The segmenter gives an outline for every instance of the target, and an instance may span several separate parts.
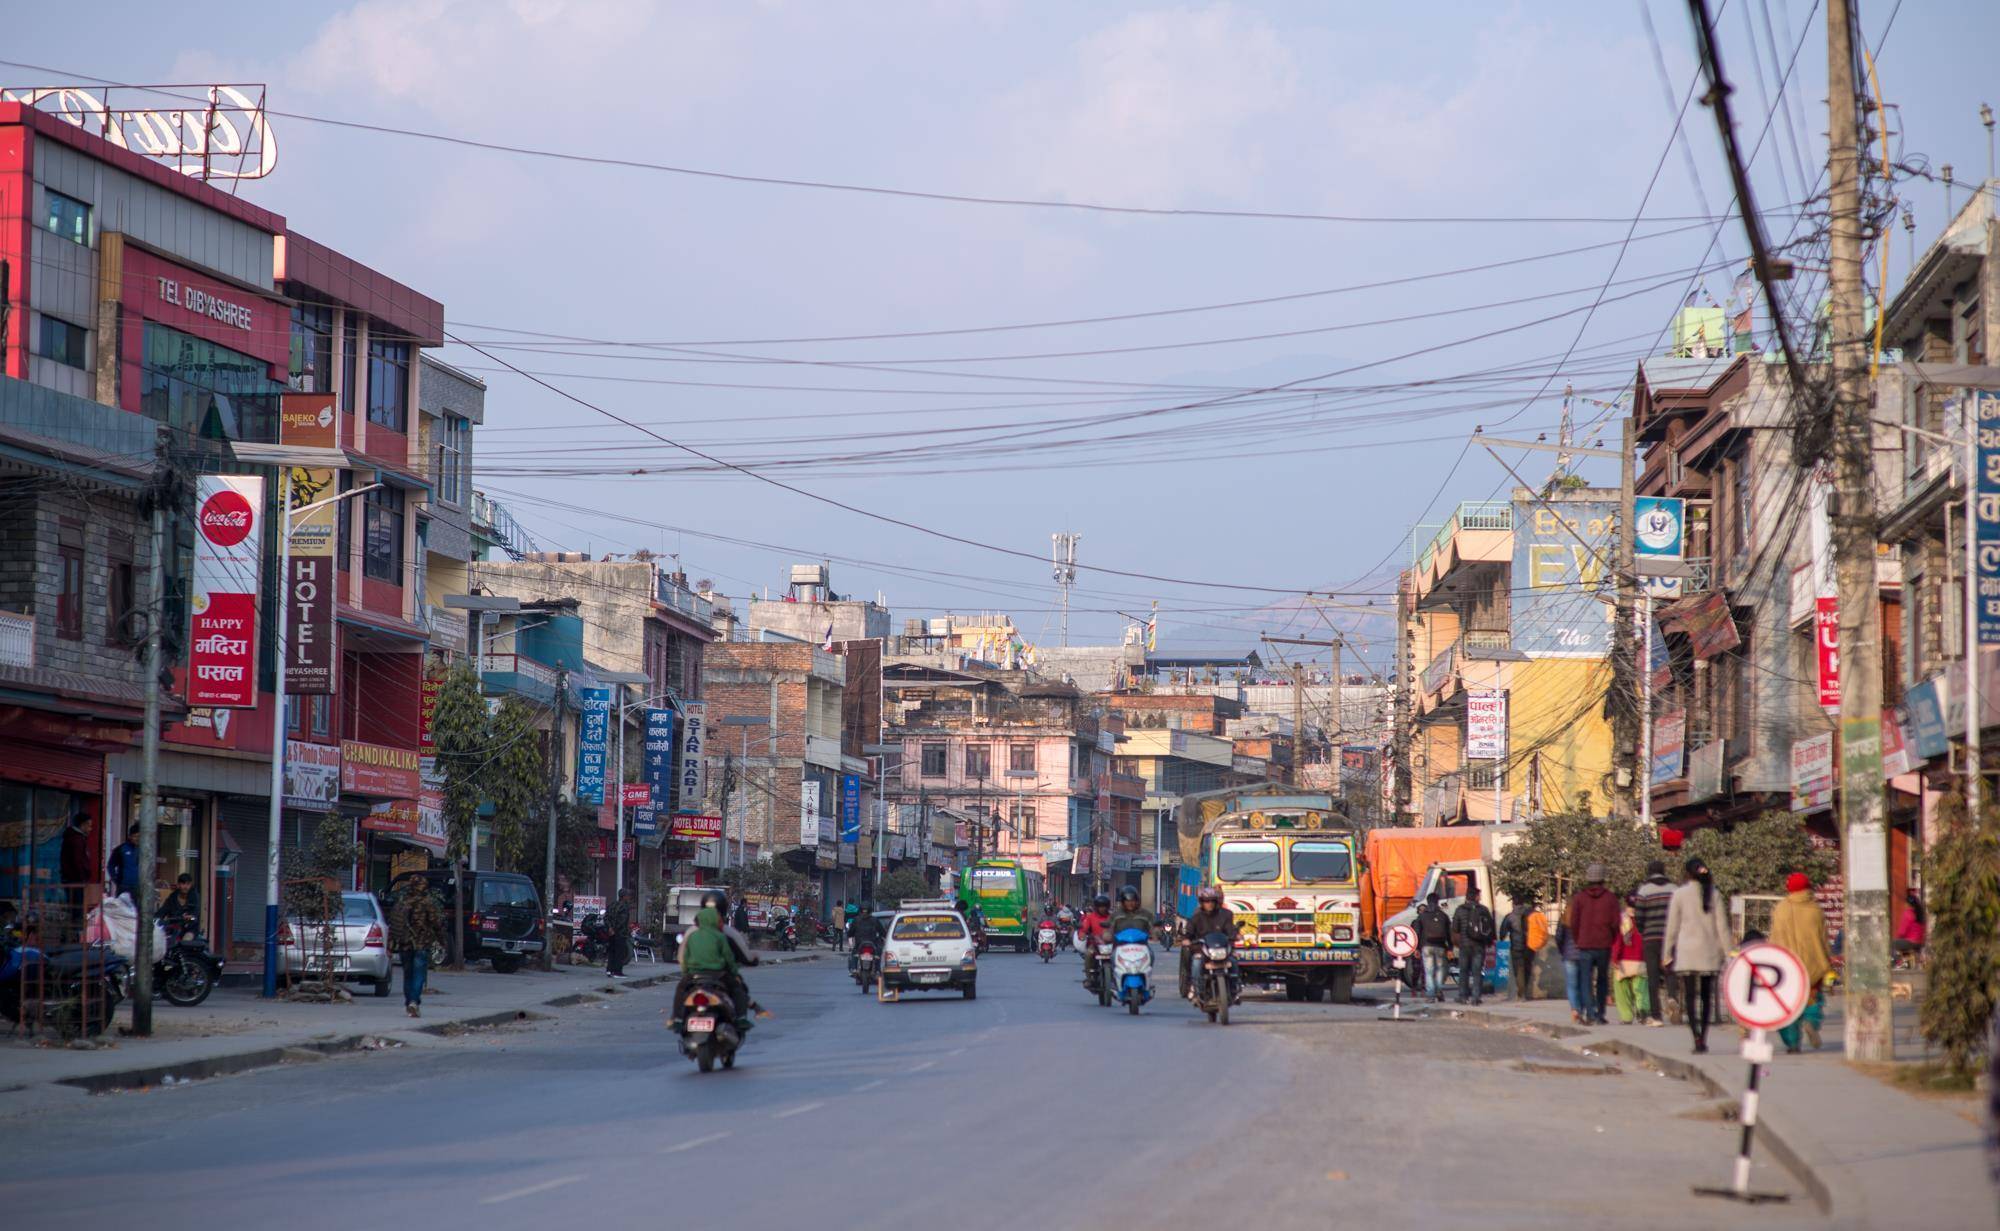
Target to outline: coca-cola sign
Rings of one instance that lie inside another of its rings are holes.
[[[183,173],[206,180],[263,178],[274,171],[279,147],[267,121],[262,85],[162,86],[64,86],[0,89],[0,101],[19,103],[53,115],[116,146],[165,162]]]
[[[202,537],[220,549],[233,547],[243,542],[254,528],[255,513],[244,496],[232,488],[221,488],[208,497],[198,511],[198,527]]]
[[[203,475],[197,479],[195,544],[186,699],[191,706],[251,708],[256,702],[257,599],[261,577],[261,537],[258,532],[264,497],[264,479],[253,476]]]

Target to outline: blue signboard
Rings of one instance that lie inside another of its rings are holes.
[[[662,707],[646,709],[644,719],[641,781],[649,785],[653,809],[664,809],[668,807],[675,778],[673,762],[675,749],[674,731],[676,714],[674,710]]]
[[[1976,457],[1978,473],[1974,498],[1975,560],[1977,579],[1977,638],[1979,645],[2000,645],[2000,393],[1981,391],[1973,393],[1973,405],[1976,418]]]
[[[1511,648],[1533,657],[1602,657],[1609,653],[1612,629],[1612,607],[1600,597],[1614,582],[1610,564],[1617,524],[1617,502],[1604,500],[1516,500],[1513,505],[1514,545],[1512,564],[1513,610],[1511,620]]]
[[[581,712],[581,721],[578,742],[578,759],[575,778],[575,797],[579,803],[603,804],[604,797],[609,729],[610,689],[603,687],[578,689]]]
[[[628,814],[632,835],[637,838],[650,838],[658,834],[657,810],[652,806],[633,808]]]
[[[1940,679],[1929,679],[1906,690],[1903,703],[1907,715],[1910,748],[1919,759],[1927,759],[1945,754],[1949,745],[1943,702],[1939,696]]]
[[[1639,496],[1634,500],[1634,554],[1639,557],[1678,559],[1683,556],[1685,502],[1682,498]]]
[[[858,843],[861,825],[860,816],[860,781],[858,776],[849,774],[840,777],[839,826],[840,841],[844,843]]]

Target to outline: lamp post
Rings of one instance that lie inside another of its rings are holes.
[[[721,718],[720,725],[738,728],[741,733],[739,766],[747,768],[739,770],[739,777],[747,771],[748,749],[748,730],[752,727],[767,727],[771,726],[769,718],[751,715],[732,715]],[[741,821],[737,826],[737,853],[736,866],[741,867],[746,864],[746,833],[748,825],[748,799],[746,790],[744,794],[744,809]],[[723,867],[729,866],[728,809],[725,807],[724,828],[721,856]],[[764,738],[767,743],[774,736],[768,735]]]
[[[627,716],[627,685],[643,687],[652,683],[652,677],[642,672],[597,671],[599,681],[617,686],[619,691],[617,731],[616,800],[616,815],[614,861],[614,896],[624,889],[624,847],[626,830],[624,800],[626,730]],[[640,699],[642,706],[658,700],[672,698],[669,690]]]

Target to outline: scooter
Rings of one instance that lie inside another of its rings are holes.
[[[701,1073],[712,1072],[718,1060],[724,1069],[733,1068],[736,1053],[743,1040],[736,1025],[736,1008],[721,979],[699,979],[687,993],[682,1003],[682,1017],[675,1027],[679,1034],[681,1053],[695,1062]]]
[[[790,915],[777,916],[771,926],[771,933],[774,946],[781,951],[796,950],[798,943],[798,935],[796,925]]]
[[[878,955],[875,945],[871,942],[863,942],[857,948],[855,956],[853,976],[860,990],[866,992],[872,990],[875,982],[878,963]]]
[[[204,1002],[222,978],[223,961],[209,949],[203,937],[192,926],[182,927],[154,966],[153,984],[167,1002],[179,1007],[194,1007]]]
[[[1228,1025],[1231,1005],[1240,997],[1240,981],[1233,955],[1233,943],[1229,936],[1221,932],[1214,932],[1203,937],[1195,957],[1189,997],[1213,1024]]]
[[[989,949],[989,941],[986,929],[983,923],[976,925],[973,929],[973,936],[976,954],[985,955]]]
[[[1114,938],[1116,943],[1112,958],[1118,998],[1127,1008],[1131,1015],[1138,1015],[1141,1007],[1151,999],[1150,976],[1152,957],[1150,939],[1144,929],[1128,928],[1119,931]]]
[[[129,960],[102,944],[52,946],[47,949],[16,942],[0,958],[0,1015],[13,1023],[50,1027],[63,1037],[93,1037],[105,1031],[125,995],[131,973]],[[24,1023],[24,1014],[34,1019]]]
[[[1050,962],[1053,958],[1057,949],[1056,929],[1051,925],[1045,922],[1037,929],[1037,951],[1045,963]]]

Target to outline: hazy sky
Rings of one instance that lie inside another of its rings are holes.
[[[12,21],[4,57],[64,71],[0,68],[0,83],[265,81],[275,110],[578,154],[769,177],[1062,202],[1409,219],[1542,219],[1424,223],[1161,216],[946,202],[749,183],[484,151],[279,117],[280,168],[243,191],[307,234],[443,301],[451,330],[571,394],[705,452],[886,517],[1046,557],[1052,530],[1081,531],[1080,561],[1173,581],[1082,573],[1073,637],[1104,639],[1158,598],[1165,645],[1190,651],[1247,649],[1259,628],[1315,627],[1282,592],[1314,588],[1388,595],[1415,524],[1511,482],[1466,433],[1553,434],[1565,383],[1586,426],[1616,397],[1690,288],[1725,299],[1745,250],[1740,223],[1701,224],[1731,204],[1711,114],[1688,107],[1685,146],[1667,143],[1695,70],[1686,7],[1677,0],[1529,5],[1289,3],[1164,6],[970,0],[673,4],[615,0],[372,0],[346,5],[98,2],[86,22],[44,5]],[[549,548],[668,551],[731,594],[782,585],[787,562],[832,555],[838,589],[886,596],[899,617],[989,608],[1010,611],[1033,639],[1055,640],[1048,567],[858,515],[734,473],[686,473],[692,459],[455,346],[443,355],[490,381],[479,485],[509,504]],[[1963,182],[1986,165],[1978,103],[1999,100],[2000,7],[1984,0],[1869,1],[1861,20],[1871,46],[1900,7],[1878,62],[1906,161],[1954,162]],[[1756,145],[1793,48],[1804,45],[1752,172],[1770,230],[1782,240],[1823,159],[1825,34],[1810,0],[1730,0],[1718,19],[1745,147]],[[995,331],[986,329],[1281,297],[1282,301],[1130,320]],[[1925,243],[1944,211],[1941,187],[1905,186]],[[1512,266],[1369,289],[1343,289],[1512,260]],[[1511,457],[1537,479],[1551,459]],[[854,338],[973,328],[948,337]],[[1892,269],[1909,258],[1899,227]]]

